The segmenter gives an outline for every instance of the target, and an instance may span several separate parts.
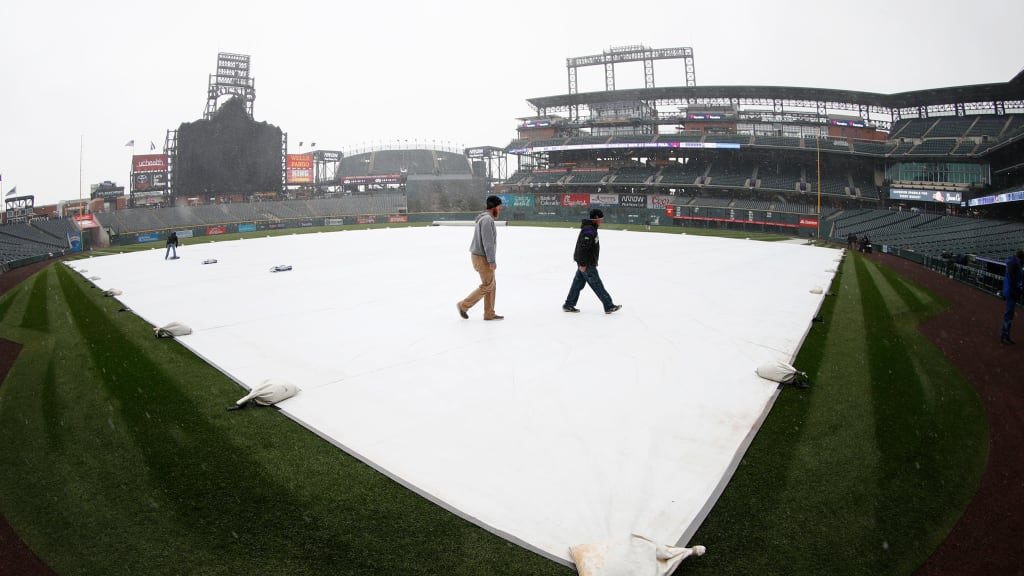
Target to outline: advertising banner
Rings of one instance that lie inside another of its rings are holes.
[[[589,206],[590,194],[561,194],[561,206],[566,207],[585,207]]]
[[[386,175],[364,176],[349,176],[341,178],[341,182],[346,185],[353,184],[390,184],[399,183],[401,180],[401,174],[388,174]]]
[[[561,198],[559,194],[538,194],[536,197],[536,203],[538,206],[553,207],[557,207],[561,206]]]
[[[256,225],[251,223],[244,223],[238,225],[238,232],[242,233],[245,232],[253,232],[257,230]]]
[[[818,219],[815,217],[800,217],[799,222],[799,228],[818,228]]]
[[[535,199],[533,195],[510,195],[508,202],[508,207],[533,207]],[[502,202],[505,202],[504,198]]]
[[[72,217],[81,231],[100,227],[99,225],[95,220],[92,214],[77,214]]]
[[[168,154],[151,154],[149,155],[137,155],[133,156],[133,172],[168,172]]]
[[[651,209],[663,209],[670,205],[673,198],[672,196],[660,195],[652,195],[648,197],[648,202],[647,207]]]
[[[373,215],[360,215],[362,216],[357,216],[356,221],[357,224],[372,224],[376,223],[376,217]]]
[[[218,235],[226,233],[226,227],[221,225],[216,226],[210,226],[206,228],[206,236],[214,235]]]
[[[174,231],[179,239],[190,238],[194,237],[194,233],[192,229],[188,229],[186,230],[182,230]]]
[[[387,217],[389,223],[408,223],[408,215],[391,215]]]
[[[167,184],[167,174],[168,173],[164,172],[151,173],[151,186],[153,189],[162,190],[166,188]]]
[[[329,218],[325,219],[325,226],[338,226],[345,224],[344,218]]]
[[[145,234],[139,234],[137,237],[137,242],[144,243],[158,241],[161,239],[160,235],[156,233],[147,233]]]
[[[66,233],[67,240],[69,249],[73,252],[78,252],[82,251],[81,238],[80,234],[76,233]]]
[[[286,180],[287,184],[292,184],[313,183],[313,153],[305,154],[287,154],[286,159]]]
[[[312,227],[314,226],[314,222],[309,220],[299,221],[299,227]]]
[[[619,197],[615,194],[591,194],[589,201],[591,206],[619,206]]]
[[[953,203],[959,204],[962,200],[962,192],[947,192],[935,190],[901,189],[891,188],[889,194],[889,198],[895,200],[923,201],[930,202]]]
[[[637,208],[643,208],[647,207],[647,196],[643,194],[621,194],[619,197],[619,204],[624,207]]]

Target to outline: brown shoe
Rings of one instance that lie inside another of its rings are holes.
[[[498,320],[503,320],[504,316],[499,315],[495,315],[495,316],[489,318],[485,318],[483,319],[487,321]]]
[[[462,308],[460,303],[456,304],[458,312],[461,318],[466,319],[470,318],[469,317],[466,311]]]

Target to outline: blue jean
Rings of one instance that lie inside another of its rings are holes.
[[[169,254],[173,254],[173,257],[176,258],[176,246],[173,244],[168,244],[165,253],[165,259],[167,259]]]
[[[596,266],[588,266],[585,272],[580,272],[578,268],[564,305],[567,306],[575,306],[578,301],[581,291],[585,285],[589,285],[601,301],[606,311],[614,306],[612,299],[604,287]]]
[[[1016,304],[1015,300],[1011,298],[1005,298],[1006,305],[1003,319],[1001,336],[1009,339],[1011,327],[1015,312]]]

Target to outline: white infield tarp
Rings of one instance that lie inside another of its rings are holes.
[[[558,561],[570,563],[569,546],[640,536],[661,544],[686,544],[721,490],[773,400],[778,385],[757,377],[755,368],[768,360],[792,361],[824,297],[809,290],[829,284],[839,251],[800,245],[601,229],[601,275],[621,312],[608,316],[587,287],[574,314],[560,311],[575,270],[571,257],[577,232],[571,229],[504,227],[498,234],[497,309],[503,322],[482,322],[482,302],[463,321],[455,305],[479,283],[468,253],[472,228],[438,227],[334,232],[181,246],[178,260],[164,260],[163,248],[76,262],[102,289],[122,289],[121,301],[154,326],[181,321],[194,331],[178,341],[249,389],[272,377],[296,384],[302,392],[279,405],[287,415],[421,494],[488,529]],[[292,264],[292,272],[270,273],[271,266]]]

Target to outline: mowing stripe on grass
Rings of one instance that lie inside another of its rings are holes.
[[[52,267],[47,267],[36,274],[26,310],[21,325],[24,328],[46,332],[49,326],[47,303],[47,295],[49,271]]]
[[[878,543],[882,550],[875,567],[878,573],[907,573],[918,566],[943,537],[973,494],[983,466],[979,466],[977,455],[984,450],[984,415],[976,396],[941,356],[915,329],[920,319],[913,311],[927,308],[923,302],[903,302],[901,282],[891,285],[873,263],[857,257],[858,276],[865,303],[865,324],[873,382],[872,395],[875,407],[876,438],[883,457],[877,472],[878,489],[883,496],[875,505],[875,514],[879,528]],[[916,362],[917,355],[923,355],[928,361]]]
[[[183,521],[191,525],[191,529],[205,533],[206,545],[231,560],[231,564],[240,573],[248,563],[256,573],[262,559],[300,558],[311,566],[347,565],[355,570],[372,568],[360,555],[328,533],[309,529],[308,523],[315,522],[301,502],[293,501],[288,490],[272,481],[262,472],[262,467],[205,420],[189,399],[176,388],[173,381],[133,342],[124,336],[100,308],[85,295],[66,271],[60,270],[59,282],[75,322],[80,328],[88,326],[89,337],[84,339],[95,364],[103,371],[105,388],[117,402],[116,408],[146,461],[152,481],[161,487]],[[260,511],[275,509],[276,533],[268,534],[257,520]],[[295,533],[304,533],[305,541],[295,543],[289,537]]]
[[[709,516],[690,542],[709,545],[709,553],[698,561],[681,568],[688,574],[768,574],[783,564],[794,574],[812,574],[817,572],[816,556],[825,556],[834,563],[836,551],[820,543],[821,535],[827,535],[838,514],[821,511],[820,502],[836,501],[835,493],[816,481],[822,476],[851,476],[841,464],[836,467],[822,461],[822,456],[842,459],[849,452],[834,449],[832,437],[845,431],[831,422],[822,424],[813,412],[825,405],[826,414],[836,419],[833,411],[828,409],[833,394],[849,392],[838,386],[831,386],[837,348],[848,347],[851,334],[842,329],[843,321],[836,318],[858,317],[856,290],[851,291],[843,271],[832,280],[831,297],[825,298],[821,311],[826,322],[813,324],[794,364],[809,374],[814,383],[810,390],[786,389],[782,391],[764,424],[741,461],[739,468]],[[809,538],[820,542],[813,549],[803,545]]]

